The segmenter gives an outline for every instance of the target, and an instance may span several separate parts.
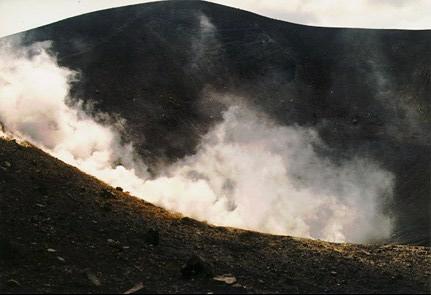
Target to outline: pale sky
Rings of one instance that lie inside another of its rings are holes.
[[[239,8],[277,19],[303,24],[321,26],[377,28],[420,29],[431,29],[431,0],[211,0],[213,2]],[[93,11],[114,7],[147,2],[153,2],[148,0],[0,0],[0,37],[26,30],[70,17]]]

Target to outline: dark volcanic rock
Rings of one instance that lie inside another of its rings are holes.
[[[149,229],[145,235],[145,241],[149,244],[154,245],[152,246],[156,246],[159,244],[160,238],[159,231],[153,229]]]
[[[212,268],[211,266],[205,259],[198,255],[192,255],[182,267],[181,269],[181,273],[184,278],[189,279],[193,277],[211,277],[213,274]]]
[[[111,191],[108,189],[104,189],[100,192],[100,196],[106,198],[111,198],[115,197],[115,194]]]

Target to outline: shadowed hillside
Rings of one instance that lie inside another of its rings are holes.
[[[348,244],[333,244],[325,242],[261,234],[247,231],[212,226],[175,215],[129,195],[118,188],[114,189],[29,145],[20,145],[15,142],[0,139],[0,293],[43,293],[50,292],[73,293],[121,293],[134,287],[138,293],[185,293],[189,292],[258,293],[274,292],[303,293],[329,292],[342,293],[427,293],[430,289],[430,271],[431,255],[429,247],[388,245],[384,246],[364,246]]]
[[[296,124],[315,127],[324,140],[333,150],[320,152],[335,162],[352,155],[360,155],[377,161],[396,176],[394,204],[389,208],[397,222],[392,241],[427,245],[430,240],[430,125],[431,55],[430,31],[370,30],[307,27],[273,20],[239,10],[204,2],[190,1],[172,1],[117,8],[79,16],[13,36],[7,38],[23,38],[25,44],[43,40],[53,40],[53,49],[61,64],[80,72],[80,79],[73,87],[73,97],[97,102],[96,109],[113,114],[117,113],[127,120],[127,136],[138,145],[139,151],[151,166],[155,175],[161,162],[174,160],[194,151],[202,135],[219,119],[224,106],[211,98],[210,91],[233,94],[244,97],[264,111],[281,124]]]

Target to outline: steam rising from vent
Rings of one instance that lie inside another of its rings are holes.
[[[334,164],[330,160],[322,158],[315,152],[315,146],[324,147],[315,130],[293,126],[279,126],[265,115],[242,103],[230,105],[223,115],[223,121],[210,130],[203,138],[196,154],[184,158],[166,168],[161,176],[151,180],[146,172],[146,167],[134,151],[133,144],[123,144],[115,127],[102,124],[84,112],[82,102],[72,106],[68,100],[69,84],[75,77],[74,71],[58,66],[55,58],[49,54],[49,41],[18,49],[3,43],[0,50],[0,120],[11,134],[29,141],[64,161],[115,186],[120,186],[135,195],[171,210],[219,225],[232,226],[278,234],[284,234],[336,241],[362,242],[390,237],[392,220],[384,213],[383,206],[392,196],[392,175],[367,159],[353,158],[341,164]]]

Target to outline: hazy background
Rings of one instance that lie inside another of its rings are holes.
[[[380,28],[415,29],[431,29],[431,18],[428,14],[431,10],[431,1],[425,0],[214,0],[213,2],[250,11],[273,18],[303,24],[321,26]],[[8,35],[57,21],[66,18],[98,10],[127,5],[149,2],[154,1],[141,0],[10,0],[0,0],[0,37]]]

